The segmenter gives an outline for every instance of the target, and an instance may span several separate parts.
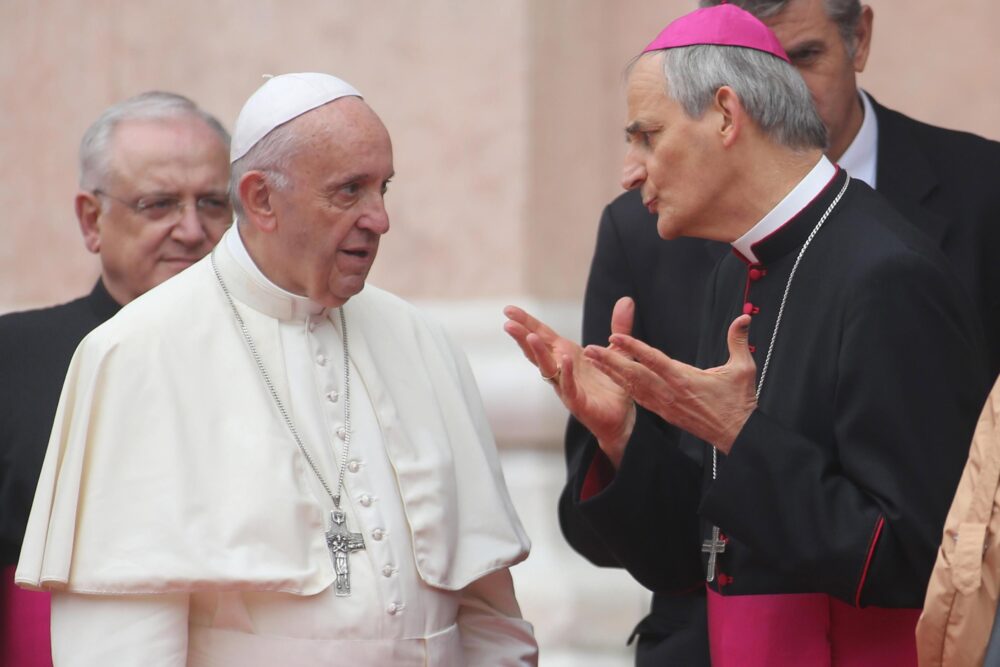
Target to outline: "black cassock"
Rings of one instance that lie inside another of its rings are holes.
[[[61,305],[43,309],[13,313],[0,317],[0,568],[16,564],[59,397],[72,354],[81,340],[92,330],[115,314],[120,308],[99,281],[89,295]]]
[[[973,428],[989,384],[980,326],[969,301],[938,249],[867,186],[854,180],[805,253],[790,288],[759,404],[734,443],[730,457],[719,456],[718,480],[711,480],[711,449],[685,434],[681,447],[705,448],[704,468],[675,447],[640,442],[643,457],[626,455],[610,483],[595,485],[601,498],[589,511],[611,550],[627,554],[632,574],[655,591],[683,591],[703,583],[707,558],[675,546],[709,538],[715,524],[728,539],[712,588],[724,595],[824,592],[855,606],[920,607],[947,511],[965,460]],[[761,262],[755,266],[733,253],[723,259],[710,279],[697,366],[706,369],[727,361],[726,332],[731,322],[748,308],[754,312],[749,339],[760,377],[790,272],[807,237],[842,186],[847,175],[842,171],[806,209],[754,248]],[[637,434],[655,440],[656,427],[637,429]],[[597,458],[587,480],[599,478],[601,458]],[[639,420],[656,422],[640,411]]]
[[[1000,168],[1000,143],[921,123],[873,102],[878,126],[877,190],[916,228],[926,234],[946,254],[978,308],[986,327],[994,375],[1000,366],[1000,264],[993,256],[1000,240],[1000,189],[995,186]],[[696,523],[691,525],[688,542],[680,545],[679,532],[661,536],[644,510],[645,504],[614,482],[594,500],[580,503],[581,486],[598,450],[595,439],[572,418],[566,436],[568,479],[559,503],[560,526],[572,547],[596,565],[622,567],[655,592],[652,613],[636,628],[640,638],[637,665],[708,665],[704,586],[697,556],[702,537]],[[583,343],[606,345],[612,306],[620,296],[632,296],[637,302],[635,336],[685,363],[695,363],[702,291],[720,257],[731,252],[728,244],[689,238],[662,241],[655,232],[655,218],[642,205],[638,190],[619,197],[603,211],[584,304]],[[638,424],[622,463],[624,480],[636,466],[644,479],[651,465],[664,473],[664,483],[674,484],[687,461],[677,458],[678,431],[640,411]],[[656,588],[660,582],[675,584],[686,571],[691,583],[684,587]],[[668,549],[674,553],[668,561],[650,561],[650,555]],[[676,569],[671,579],[658,572],[661,562]],[[696,521],[698,487],[687,507]]]
[[[758,406],[733,445],[730,457],[719,457],[718,480],[711,481],[711,465],[705,465],[706,487],[700,510],[706,537],[712,521],[730,538],[726,552],[719,557],[720,578],[712,585],[724,594],[822,592],[859,606],[920,607],[940,539],[942,525],[963,467],[975,422],[988,388],[988,368],[980,329],[970,303],[938,250],[866,185],[852,180],[844,196],[807,249],[792,281]],[[711,302],[704,332],[719,332],[702,338],[698,365],[707,369],[728,359],[724,333],[730,322],[747,308],[754,311],[749,340],[761,375],[790,271],[806,239],[846,178],[842,170],[821,195],[793,220],[753,248],[761,263],[754,267],[734,254],[721,262],[709,291]]]

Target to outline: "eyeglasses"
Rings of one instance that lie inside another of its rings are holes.
[[[132,202],[120,198],[99,189],[94,189],[93,194],[109,198],[120,203],[142,217],[152,222],[161,222],[174,221],[180,218],[187,202],[175,196],[167,196],[155,195],[144,196]],[[231,210],[228,198],[221,196],[206,195],[199,197],[195,200],[196,213],[201,220],[215,223],[228,223],[231,219]]]

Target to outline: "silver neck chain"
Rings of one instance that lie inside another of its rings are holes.
[[[780,326],[787,299],[798,267],[807,249],[822,226],[837,205],[847,189],[851,178],[847,178],[842,188],[825,211],[805,241],[794,263],[786,283],[783,295],[780,304],[776,320],[755,394],[755,400],[759,401]],[[717,471],[718,451],[713,446],[712,453],[712,480],[716,479]]]
[[[218,282],[228,302],[262,378],[273,400],[287,427],[312,470],[333,502],[335,507],[339,509],[351,439],[350,369],[349,358],[348,333],[343,306],[339,308],[343,342],[344,386],[344,440],[343,455],[337,463],[338,473],[336,492],[332,491],[300,437],[283,403],[279,397],[248,330],[217,267],[214,250],[211,256],[212,267]]]

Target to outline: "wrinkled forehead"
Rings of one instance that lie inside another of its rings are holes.
[[[668,96],[668,91],[664,67],[665,51],[656,51],[643,54],[631,62],[626,71],[626,97],[631,104],[634,99],[649,97],[655,98]]]
[[[364,100],[358,97],[345,97],[330,102],[307,112],[289,122],[290,126],[294,124],[296,133],[308,139],[317,139],[330,138],[343,142],[349,142],[364,139],[381,138],[388,142],[389,138],[387,129],[379,117]]]
[[[376,113],[360,98],[341,98],[303,114],[289,123],[293,124],[297,145],[289,165],[290,170],[319,168],[323,170],[333,170],[352,169],[381,174],[392,170],[392,147],[388,131]]]
[[[223,180],[228,174],[228,149],[215,130],[202,119],[195,116],[179,116],[155,119],[128,119],[117,124],[112,135],[107,161],[110,177],[136,179],[156,170],[197,171],[222,175]]]
[[[115,124],[109,135],[109,145],[114,148],[127,148],[135,142],[169,145],[178,142],[193,142],[206,145],[213,149],[220,147],[225,148],[224,142],[215,129],[210,126],[206,120],[194,114],[184,112],[153,117],[123,118]]]

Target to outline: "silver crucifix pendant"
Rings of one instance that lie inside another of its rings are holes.
[[[351,552],[365,549],[364,541],[361,533],[350,533],[346,525],[346,515],[344,511],[335,508],[331,513],[331,522],[330,527],[326,534],[326,541],[331,554],[336,575],[335,592],[336,596],[349,596],[351,591],[350,584],[350,572],[348,556]]]
[[[713,582],[716,576],[717,562],[717,555],[725,552],[726,545],[726,541],[720,537],[720,531],[717,526],[713,526],[711,539],[705,541],[702,545],[701,552],[709,554],[706,577],[706,581],[710,583]]]

